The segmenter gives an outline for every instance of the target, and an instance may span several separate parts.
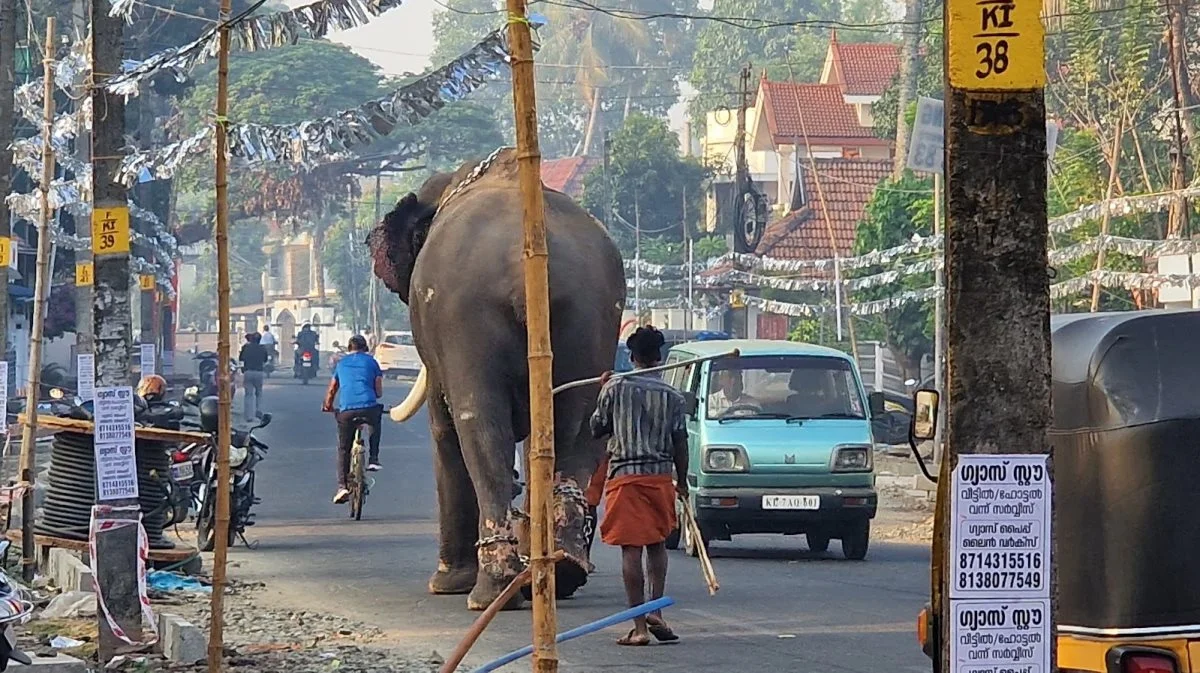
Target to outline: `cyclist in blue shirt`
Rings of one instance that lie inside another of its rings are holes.
[[[337,472],[338,489],[333,502],[340,504],[345,502],[349,496],[347,481],[350,467],[352,446],[358,426],[364,423],[370,426],[368,470],[377,471],[381,469],[379,461],[379,449],[382,409],[379,399],[382,395],[382,370],[374,357],[369,354],[365,337],[356,334],[348,341],[349,352],[338,361],[323,404],[323,411],[330,412],[334,410],[338,431]],[[337,407],[333,407],[336,395]]]

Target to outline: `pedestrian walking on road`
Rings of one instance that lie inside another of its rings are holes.
[[[268,357],[267,350],[260,344],[260,335],[256,333],[246,334],[246,341],[241,350],[239,356],[243,372],[243,408],[245,421],[249,424],[261,417],[264,373],[264,367]]]
[[[684,397],[656,373],[638,374],[636,370],[658,366],[665,339],[660,331],[648,325],[639,329],[626,340],[635,368],[635,373],[610,381],[611,372],[602,377],[603,383],[596,410],[590,421],[592,433],[598,439],[607,437],[607,476],[603,487],[605,511],[600,528],[602,542],[622,548],[622,572],[629,608],[645,603],[647,575],[651,601],[664,595],[668,561],[665,540],[678,527],[675,502],[677,496],[687,496],[687,440]],[[634,619],[634,628],[616,643],[626,646],[648,646],[651,636],[663,643],[679,639],[658,612]]]

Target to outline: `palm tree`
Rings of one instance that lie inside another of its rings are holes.
[[[624,87],[626,97],[625,114],[629,113],[630,103],[639,81],[636,66],[649,61],[659,52],[660,43],[648,21],[638,18],[646,10],[633,10],[630,0],[605,4],[616,5],[615,11],[597,11],[581,7],[569,7],[559,4],[546,6],[548,39],[543,44],[541,60],[571,69],[570,79],[578,89],[588,106],[587,120],[582,139],[575,151],[576,155],[587,155],[591,151],[602,114],[602,91],[607,88]],[[550,66],[548,70],[561,77],[562,67]]]

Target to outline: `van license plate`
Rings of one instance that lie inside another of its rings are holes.
[[[762,508],[765,510],[816,510],[820,508],[820,497],[815,495],[764,495],[762,501]]]

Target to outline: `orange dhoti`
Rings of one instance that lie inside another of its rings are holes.
[[[608,481],[604,486],[605,512],[600,529],[603,542],[615,546],[647,546],[663,542],[678,527],[675,504],[676,492],[671,474],[619,476]]]
[[[597,467],[593,475],[585,492],[585,497],[588,503],[591,508],[598,508],[601,503],[603,496],[605,483],[609,466],[609,460],[606,456]]]

